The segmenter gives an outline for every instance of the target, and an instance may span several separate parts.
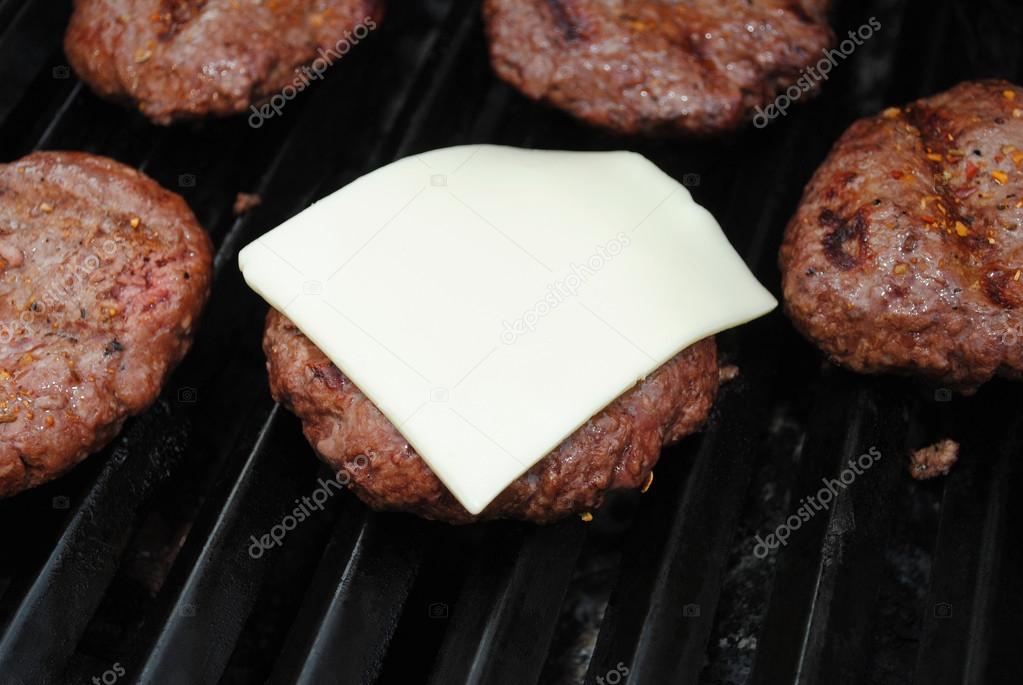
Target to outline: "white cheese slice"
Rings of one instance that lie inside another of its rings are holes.
[[[249,285],[296,324],[381,410],[470,513],[479,513],[506,487],[613,400],[686,347],[706,337],[765,314],[778,305],[733,250],[713,217],[694,202],[686,189],[640,155],[627,152],[594,153],[538,151],[483,145],[436,150],[399,161],[352,182],[243,249],[239,263]]]

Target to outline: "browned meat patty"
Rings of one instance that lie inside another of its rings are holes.
[[[532,99],[546,101],[589,123],[627,133],[667,133],[702,134],[735,128],[753,118],[755,107],[764,106],[800,79],[802,70],[818,63],[834,38],[825,17],[830,0],[692,0],[681,2],[662,0],[485,0],[484,11],[493,65],[499,75]],[[807,90],[817,89],[810,79]]]
[[[189,348],[193,328],[207,296],[211,277],[211,242],[183,200],[139,172],[109,159],[76,152],[41,152],[0,167],[0,496],[8,496],[60,475],[114,438],[127,417],[141,412],[155,400],[167,375]]]
[[[589,421],[496,498],[478,518],[467,512],[385,417],[329,359],[285,317],[272,309],[268,316],[264,340],[272,395],[302,419],[304,432],[318,454],[336,470],[348,473],[350,487],[362,500],[375,509],[408,511],[428,518],[463,524],[478,519],[511,518],[547,522],[600,507],[608,490],[642,487],[659,457],[661,448],[701,428],[711,408],[719,385],[715,342],[710,338],[688,348]]]
[[[838,142],[808,186],[800,206],[787,231],[780,257],[786,308],[794,323],[836,362],[864,373],[894,372],[917,375],[969,394],[995,375],[1020,377],[1023,365],[1023,89],[1002,81],[966,82],[945,93],[857,122]]]
[[[136,103],[144,114],[159,124],[207,115],[224,116],[239,113],[274,96],[289,99],[322,76],[323,71],[369,34],[381,17],[382,0],[75,0],[75,8],[65,39],[65,50],[73,68],[100,95],[110,99]]]

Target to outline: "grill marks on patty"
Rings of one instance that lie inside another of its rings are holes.
[[[867,261],[870,255],[869,246],[868,221],[865,215],[865,210],[861,207],[850,220],[842,219],[830,209],[822,210],[819,219],[822,225],[831,229],[824,237],[823,244],[825,253],[831,262],[842,270],[850,270]]]
[[[1016,378],[1023,374],[1023,217],[1023,89],[1001,80],[964,83],[948,92],[859,121],[844,134],[808,186],[798,210],[788,228],[780,256],[786,307],[795,324],[835,361],[862,372],[898,372],[916,374],[968,393],[997,374]]]
[[[300,70],[318,57],[318,50],[334,50],[339,41],[348,40],[360,24],[381,20],[383,0],[96,0],[76,0],[65,39],[65,51],[74,70],[99,96],[136,104],[145,116],[160,124],[206,116],[225,116],[241,113],[281,92],[287,86],[309,81],[309,74]]]
[[[805,2],[748,2],[744,0],[691,0],[687,2],[651,2],[647,0],[484,0],[484,14],[494,68],[500,76],[534,99],[544,100],[589,123],[627,133],[703,134],[736,127],[754,116],[756,107],[766,105],[780,92],[795,83],[803,69],[820,60],[833,37],[825,17],[828,0],[809,0]]]

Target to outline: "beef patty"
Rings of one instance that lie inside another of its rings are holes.
[[[945,93],[859,121],[844,134],[811,181],[786,234],[780,257],[785,304],[794,323],[836,362],[865,373],[896,372],[922,376],[968,394],[995,375],[1020,377],[1023,365],[1023,89],[1002,81],[966,82]]]
[[[660,0],[484,0],[484,16],[490,40],[490,55],[497,73],[532,99],[546,101],[589,123],[627,133],[667,133],[702,134],[735,128],[753,118],[754,111],[800,79],[801,71],[821,60],[833,37],[825,16],[830,0],[691,0],[683,3]],[[816,89],[816,83],[807,82],[809,92]]]
[[[501,493],[477,518],[464,509],[391,423],[329,359],[284,316],[271,309],[267,319],[264,347],[273,397],[300,417],[306,437],[320,456],[337,471],[345,473],[349,486],[359,498],[375,509],[408,511],[428,518],[463,524],[478,519],[511,518],[545,522],[599,507],[608,490],[640,487],[645,483],[663,447],[701,428],[711,408],[719,385],[715,343],[712,337],[688,348],[603,410]]]
[[[168,373],[189,348],[194,325],[207,296],[211,277],[211,242],[183,200],[144,175],[113,160],[82,153],[41,152],[0,167],[0,496],[8,496],[60,475],[116,436],[126,418],[142,411],[155,400]]]
[[[106,98],[136,103],[142,112],[157,123],[166,124],[173,120],[211,115],[222,116],[238,113],[275,95],[294,96],[290,89],[299,91],[322,76],[323,70],[338,60],[374,28],[381,15],[382,0],[128,0],[77,0],[65,40],[65,50],[73,68],[97,93]]]

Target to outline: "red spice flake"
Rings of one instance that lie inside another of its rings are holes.
[[[900,170],[893,170],[890,174],[893,179],[898,180],[902,179],[903,178],[905,174]]]
[[[967,162],[966,171],[966,181],[972,181],[976,176],[979,173],[980,169],[977,165],[972,162]]]
[[[955,189],[954,193],[957,199],[965,199],[971,196],[979,190],[974,186],[964,186],[959,188]]]

